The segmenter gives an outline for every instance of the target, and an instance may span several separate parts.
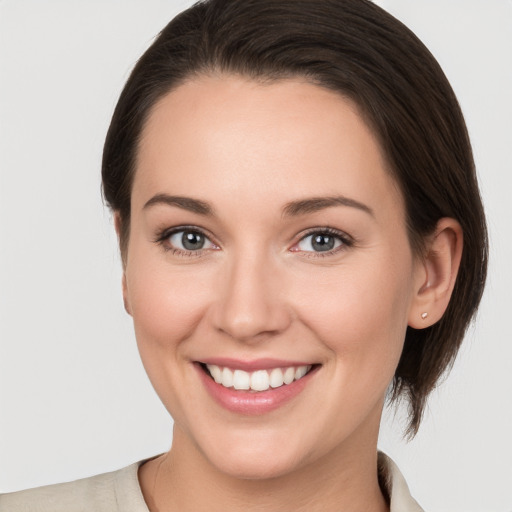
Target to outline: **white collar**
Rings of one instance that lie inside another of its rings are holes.
[[[397,465],[393,461],[392,459],[382,452],[378,452],[378,458],[379,476],[388,493],[390,500],[390,512],[425,512],[411,495],[407,484]]]

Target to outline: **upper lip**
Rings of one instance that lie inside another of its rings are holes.
[[[198,362],[208,365],[215,365],[221,367],[226,367],[235,370],[237,369],[246,371],[265,370],[280,368],[295,367],[313,365],[314,363],[302,361],[294,361],[269,358],[265,358],[250,360],[242,360],[233,358],[213,357],[211,358],[203,359]]]

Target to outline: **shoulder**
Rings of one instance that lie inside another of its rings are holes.
[[[119,470],[74,481],[0,495],[0,512],[84,512],[93,510],[97,512],[148,512],[138,481],[137,474],[141,461]]]

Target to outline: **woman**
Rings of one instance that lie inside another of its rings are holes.
[[[1,507],[67,511],[85,505],[101,510],[201,510],[205,509],[338,510],[419,510],[396,466],[376,449],[379,423],[389,384],[391,399],[408,398],[410,405],[409,435],[417,432],[427,396],[455,357],[466,328],[480,300],[486,273],[486,229],[465,125],[452,90],[435,60],[408,29],[367,1],[216,1],[197,4],[171,22],[137,64],[120,98],[106,139],[103,162],[103,191],[114,213],[123,263],[123,293],[126,311],[133,317],[141,358],[156,391],[174,419],[174,438],[170,452],[114,473],[75,483],[1,497]]]

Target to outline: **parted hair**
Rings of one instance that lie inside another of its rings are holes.
[[[131,190],[137,166],[137,151],[145,123],[155,104],[173,89],[196,76],[234,74],[264,83],[297,77],[338,93],[354,102],[381,145],[389,171],[400,187],[405,203],[408,234],[413,251],[422,256],[425,240],[442,217],[451,217],[459,222],[463,231],[463,253],[459,272],[448,308],[440,321],[424,329],[408,328],[402,355],[395,373],[389,397],[392,402],[406,397],[409,405],[409,420],[406,433],[412,437],[418,430],[428,395],[453,363],[467,328],[480,302],[486,277],[488,250],[485,217],[478,187],[472,151],[464,119],[452,88],[436,60],[420,40],[402,23],[368,0],[205,0],[197,3],[174,18],[162,31],[136,64],[119,98],[104,145],[102,172],[104,199],[121,220],[120,245],[123,256],[129,241]]]

